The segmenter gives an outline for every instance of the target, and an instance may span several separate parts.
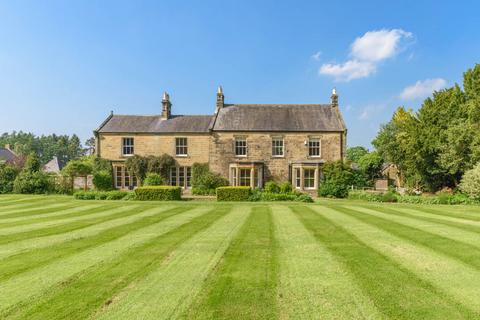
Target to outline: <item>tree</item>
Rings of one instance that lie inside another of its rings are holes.
[[[125,166],[131,176],[136,176],[140,184],[142,183],[144,179],[147,172],[148,167],[148,163],[147,158],[139,156],[140,155],[135,155],[133,156],[128,158],[125,162]]]
[[[87,179],[88,175],[92,173],[93,169],[91,163],[86,159],[81,159],[77,160],[73,160],[67,163],[67,165],[62,169],[62,173],[70,177],[72,182],[72,190],[73,188],[74,178],[77,177],[84,177],[84,190],[88,189],[87,188]]]
[[[480,65],[477,64],[474,68],[467,70],[464,74],[464,90],[458,84],[434,93],[432,98],[426,98],[418,112],[407,111],[403,108],[398,108],[389,123],[383,125],[378,135],[372,142],[385,161],[395,164],[400,172],[401,180],[405,180],[407,184],[421,186],[428,190],[435,191],[445,187],[456,187],[465,171],[471,169],[480,159]]]
[[[370,181],[372,181],[376,178],[380,177],[383,164],[383,159],[378,152],[374,151],[375,152],[368,153],[363,155],[358,161],[359,168],[364,172]]]
[[[25,166],[15,179],[13,186],[13,190],[15,193],[28,194],[40,194],[47,193],[53,191],[54,186],[50,177],[45,173],[40,171],[40,162],[36,154],[32,152],[32,154],[28,156]]]
[[[363,156],[369,152],[368,149],[362,146],[355,146],[347,149],[346,156],[347,160],[348,160],[354,163],[358,163],[358,160]]]
[[[467,171],[464,175],[459,186],[461,190],[467,194],[472,198],[476,199],[480,199],[480,163],[479,163],[472,169]]]
[[[323,177],[318,192],[319,196],[326,197],[344,198],[348,196],[348,191],[353,181],[353,176],[352,169],[341,161],[334,162],[327,162],[323,167]]]
[[[15,179],[18,174],[18,170],[11,166],[6,164],[0,164],[0,194],[5,193],[9,193],[13,191],[13,187]]]

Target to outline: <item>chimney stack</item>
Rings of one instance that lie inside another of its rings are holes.
[[[169,94],[166,92],[164,92],[162,100],[162,111],[161,118],[162,120],[166,120],[170,118],[171,116],[171,103],[169,98]]]
[[[338,96],[336,90],[336,88],[333,88],[331,98],[331,103],[332,107],[338,108]]]
[[[221,86],[218,86],[217,92],[216,107],[215,113],[217,113],[219,112],[222,107],[223,109],[224,103],[224,98],[223,91]]]

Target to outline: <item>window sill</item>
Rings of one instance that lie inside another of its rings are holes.
[[[183,158],[187,158],[188,156],[188,154],[182,155],[177,155],[179,154],[175,155],[176,157]]]
[[[236,158],[247,158],[247,155],[235,155]]]
[[[122,157],[132,157],[135,155],[133,154],[122,154]]]
[[[286,157],[283,155],[279,156],[281,155],[272,155],[272,157],[270,158],[277,159],[282,159]]]
[[[321,158],[321,155],[315,156],[316,155],[311,156],[313,155],[309,155],[308,158]]]

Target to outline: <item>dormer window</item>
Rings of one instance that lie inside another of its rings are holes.
[[[130,138],[132,137],[128,138],[123,138],[122,141],[122,154],[125,156],[130,156],[134,154],[134,138]]]

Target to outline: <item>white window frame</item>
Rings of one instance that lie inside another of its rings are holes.
[[[132,137],[123,137],[122,140],[122,155],[125,156],[133,156],[134,154],[134,138]],[[131,152],[126,152],[127,150]],[[126,142],[131,142],[131,144],[129,143]]]
[[[251,186],[251,168],[239,168],[239,177],[238,186]],[[242,176],[242,173],[244,173],[246,172],[249,173]],[[244,182],[249,182],[246,184],[241,184]]]
[[[315,188],[316,182],[315,184],[316,173],[315,175],[316,169],[314,168],[303,168],[303,188],[306,190],[310,190],[315,189]],[[312,181],[312,186],[306,186],[306,182],[307,180]],[[309,174],[307,178],[306,172],[312,172],[312,175]]]
[[[248,147],[247,138],[245,137],[235,137],[234,144],[234,152],[236,157],[247,157],[248,153]],[[243,149],[244,150],[244,154],[239,154],[238,151]],[[244,145],[237,145],[237,143],[243,143],[244,141]]]
[[[285,153],[284,141],[283,137],[272,137],[272,157],[284,157]],[[281,150],[281,154],[276,152],[280,150]]]
[[[186,137],[176,137],[175,140],[175,153],[177,157],[184,157],[188,156],[188,138]]]
[[[295,167],[294,170],[294,185],[296,189],[300,189],[302,188],[301,183],[301,168],[299,167]]]
[[[321,139],[319,138],[309,138],[308,143],[308,155],[309,157],[320,158],[321,156]],[[318,153],[319,154],[315,154],[316,152],[312,152],[312,150],[315,150],[318,149]],[[314,145],[312,144],[318,144],[318,146]]]
[[[123,168],[120,166],[116,166],[115,169],[115,187],[118,188],[123,188]]]

